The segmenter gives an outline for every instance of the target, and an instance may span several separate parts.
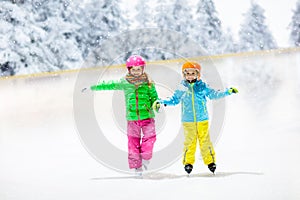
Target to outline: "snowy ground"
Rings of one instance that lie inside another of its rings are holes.
[[[265,199],[300,199],[300,176],[299,172],[300,164],[300,100],[300,52],[285,53],[238,57],[219,59],[214,61],[225,86],[235,86],[240,90],[240,94],[226,98],[226,116],[221,134],[216,144],[217,166],[217,172],[215,176],[211,175],[200,159],[196,161],[194,170],[191,176],[187,179],[180,160],[161,170],[145,175],[143,179],[135,179],[132,175],[119,172],[103,166],[90,155],[84,147],[76,130],[73,113],[73,96],[76,73],[70,73],[32,78],[24,78],[0,80],[0,123],[0,200],[63,199],[83,200],[104,199],[141,199],[145,200],[162,199]],[[179,125],[174,124],[173,129],[165,126],[160,129],[156,149],[164,148],[164,144],[169,142],[168,137],[163,136],[177,131]],[[104,92],[101,103],[111,107],[111,92]],[[102,110],[100,114],[96,110],[96,114],[100,119],[104,114],[110,120],[111,112]],[[169,115],[165,117],[174,122],[179,122],[177,115]],[[115,142],[122,149],[126,143],[126,139]],[[120,77],[124,71],[112,74],[106,78]],[[162,88],[158,87],[160,96],[166,95]],[[114,129],[115,125],[112,121],[109,125]],[[99,106],[95,100],[95,108]],[[170,63],[170,68],[175,63]]]

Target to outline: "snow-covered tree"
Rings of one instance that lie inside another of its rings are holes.
[[[136,7],[137,14],[134,17],[137,22],[137,27],[140,28],[153,27],[154,25],[154,15],[151,6],[151,2],[146,0],[144,1],[138,1]]]
[[[170,29],[175,26],[172,24],[174,23],[173,16],[173,5],[172,5],[166,0],[158,0],[155,7],[155,13],[154,20],[156,24],[156,26],[160,28],[165,30]]]
[[[73,68],[76,62],[80,60],[81,56],[79,51],[75,52],[78,48],[75,40],[70,38],[68,34],[74,32],[75,30],[74,26],[64,20],[58,11],[63,10],[57,6],[66,6],[65,2],[53,1],[50,4],[48,1],[36,3],[36,2],[20,4],[6,1],[8,2],[1,2],[0,22],[2,27],[0,35],[0,39],[1,43],[0,48],[0,60],[2,75],[25,74],[54,71],[65,69]],[[51,8],[55,7],[56,14],[50,11],[46,12],[49,8],[44,3],[49,3]]]
[[[23,9],[16,4],[12,4],[11,2],[1,2],[1,16],[0,21],[1,25],[0,36],[0,52],[1,74],[2,76],[10,75],[19,74],[25,71],[29,71],[29,73],[38,72],[48,69],[52,65],[44,61],[44,54],[47,49],[43,47],[41,38],[46,35],[46,31],[39,27],[35,25],[34,17],[31,12],[27,12],[27,10]]]
[[[240,51],[246,51],[265,50],[277,48],[277,45],[268,27],[265,23],[264,9],[256,3],[252,1],[251,6],[247,13],[245,15],[244,21],[241,26],[239,33],[239,41]]]
[[[74,33],[80,26],[76,24],[71,21],[71,17],[74,9],[79,5],[73,3],[69,0],[53,0],[51,1],[45,1],[43,2],[39,1],[35,2],[29,11],[33,11],[35,19],[35,24],[41,28],[46,31],[45,37],[42,38],[42,43],[41,48],[44,48],[45,60],[49,60],[49,62],[53,67],[57,67],[60,69],[64,69],[77,68],[74,63],[82,60],[80,50],[77,46],[76,38]]]
[[[188,48],[181,39],[189,40],[193,31],[192,29],[194,24],[192,16],[192,8],[188,1],[184,0],[177,0],[173,2],[164,0],[158,0],[156,4],[155,11],[155,20],[156,24],[161,30],[161,34],[165,34],[169,30],[170,32],[175,31],[179,33],[174,37],[170,34],[166,34],[170,37],[163,41],[159,41],[164,47],[170,51],[170,48],[173,53],[161,51],[157,52],[153,52],[157,54],[153,56],[157,59],[166,59],[175,58],[175,57],[192,55],[195,56],[196,51],[186,51],[186,55],[175,55],[174,53],[180,51],[184,48],[188,49]],[[180,41],[183,43],[177,42],[180,33],[181,35]]]
[[[223,33],[223,39],[222,44],[224,51],[223,49],[223,53],[233,53],[237,52],[238,48],[237,44],[234,39],[232,31],[229,27],[226,32]]]
[[[222,42],[223,42],[222,38],[223,38],[221,23],[221,21],[218,16],[218,14],[215,8],[214,2],[211,0],[199,0],[196,7],[195,20],[194,34],[193,36],[200,44],[209,54],[213,54],[222,53],[224,48]]]
[[[132,17],[132,13],[134,9],[134,7],[130,6],[130,4],[128,5],[128,1],[126,0],[118,0],[119,9],[120,11],[120,15],[122,18],[122,20],[120,22],[120,26],[119,30],[124,31],[129,30],[134,23],[134,19]],[[126,5],[128,6],[124,6],[125,5]]]
[[[84,5],[84,7],[78,7],[81,11],[74,16],[74,19],[79,26],[81,26],[77,29],[76,36],[77,42],[84,58],[91,53],[92,53],[91,50],[96,47],[99,47],[102,41],[106,36],[107,38],[107,33],[104,32],[104,28],[106,31],[107,29],[103,24],[103,12],[100,11],[100,9],[103,5],[104,2],[100,0],[101,1],[95,1],[93,0]]]
[[[22,4],[25,3],[25,0],[10,0],[14,3],[18,3]]]
[[[2,0],[3,2],[6,1],[10,2],[14,4],[24,4],[25,2],[25,0]]]
[[[152,10],[151,3],[151,2],[146,0],[144,1],[138,1],[135,7],[135,10],[136,14],[134,15],[135,23],[135,28],[138,29],[146,29],[152,27],[154,27],[154,15]],[[140,47],[145,47],[143,48],[138,50],[138,54],[142,55],[147,59],[149,59],[150,53],[149,53],[147,48],[149,48],[151,41],[147,40],[149,33],[146,31],[136,31],[136,34],[133,35],[133,38],[130,39],[131,43],[132,44],[136,44],[131,46],[132,49],[127,49],[128,54],[134,53],[131,51],[136,48],[133,46]]]
[[[291,30],[290,37],[290,41],[291,45],[296,46],[300,46],[300,0],[298,0],[296,5],[296,9],[294,10],[293,11],[292,21],[290,22],[289,27]]]
[[[174,30],[184,34],[187,36],[189,36],[194,25],[192,15],[191,8],[189,5],[187,0],[175,0],[174,4],[173,13],[174,21],[175,23],[173,29]]]
[[[82,50],[84,58],[85,57],[90,54],[94,54],[95,63],[97,60],[101,60],[101,58],[97,52],[103,41],[108,37],[112,37],[128,27],[128,20],[125,19],[120,8],[120,0],[109,1],[111,0],[90,0],[90,2],[84,6],[82,11],[77,18],[77,19],[81,21],[77,22],[82,26],[78,30],[77,36],[77,40]]]
[[[158,26],[161,30],[161,34],[162,33],[167,30],[175,30],[176,24],[176,22],[173,15],[174,11],[174,7],[173,3],[169,3],[171,2],[167,0],[157,0],[155,8],[155,14],[154,18],[157,28]],[[156,53],[154,56],[159,60],[160,59],[165,59],[170,58],[170,55],[168,55],[168,52],[160,51],[160,54]],[[160,41],[166,43],[162,46],[166,46],[170,44],[169,43],[174,46],[175,43],[176,45],[176,42],[173,43],[172,40],[173,42],[172,38],[170,38],[165,41]]]
[[[155,8],[155,21],[157,26],[162,29],[167,30],[167,29],[176,31],[182,33],[186,36],[190,36],[194,23],[193,22],[192,13],[192,9],[187,0],[175,0],[173,4],[167,1],[163,0],[158,0],[158,1]]]
[[[125,19],[122,11],[120,7],[120,0],[112,0],[114,1],[108,0],[104,0],[103,4],[99,11],[100,12],[102,13],[102,21],[105,28],[104,31],[108,32],[107,33],[107,35],[113,34],[125,29],[128,25],[128,23],[126,19]],[[97,1],[99,0],[95,0]]]

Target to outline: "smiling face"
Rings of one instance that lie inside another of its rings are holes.
[[[131,67],[129,71],[131,75],[135,76],[136,77],[141,76],[143,73],[143,66],[134,66],[132,67]]]
[[[199,74],[199,71],[195,69],[191,68],[187,69],[185,69],[183,73],[185,79],[189,82],[196,80]]]

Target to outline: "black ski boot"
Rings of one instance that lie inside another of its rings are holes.
[[[187,164],[187,166],[186,164],[184,168],[187,173],[190,174],[193,168],[193,165],[189,164]]]
[[[216,168],[216,164],[214,163],[210,163],[208,166],[209,170],[213,173],[215,172]]]

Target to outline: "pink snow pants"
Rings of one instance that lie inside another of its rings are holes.
[[[142,165],[142,159],[146,160],[150,160],[152,157],[153,150],[154,144],[156,140],[155,123],[155,121],[152,117],[148,119],[133,121],[128,121],[127,125],[128,147],[128,159],[129,167],[130,169],[135,168],[140,168]],[[143,134],[140,133],[143,132]]]

